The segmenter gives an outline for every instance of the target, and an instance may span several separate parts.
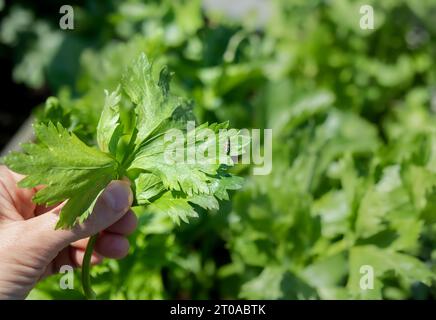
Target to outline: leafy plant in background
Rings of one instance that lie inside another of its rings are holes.
[[[364,1],[373,6],[376,14],[376,30],[361,30],[358,26],[360,1],[340,0],[280,1],[271,1],[270,18],[261,28],[250,20],[236,20],[201,9],[199,1],[165,1],[159,2],[124,1],[107,9],[105,31],[109,35],[96,46],[85,47],[80,57],[80,66],[75,85],[60,89],[57,100],[49,100],[38,116],[40,122],[59,122],[89,144],[97,142],[96,129],[104,102],[103,89],[115,90],[124,66],[143,50],[159,66],[168,65],[175,73],[172,89],[179,95],[192,97],[195,102],[194,114],[202,122],[230,121],[234,127],[273,128],[273,173],[269,176],[250,177],[248,168],[241,166],[231,169],[235,173],[247,176],[245,186],[232,199],[206,218],[200,217],[177,228],[166,215],[159,215],[151,207],[135,209],[140,217],[139,231],[132,236],[132,250],[127,259],[119,262],[111,261],[93,269],[95,289],[102,298],[275,298],[279,299],[332,298],[358,298],[419,299],[435,297],[435,167],[434,160],[435,126],[434,103],[436,76],[433,60],[436,36],[432,17],[436,9],[431,1]],[[59,292],[56,276],[41,283],[30,298],[80,298],[75,292]],[[361,265],[372,265],[375,271],[375,290],[362,291],[359,285]],[[128,131],[135,127],[130,118],[132,105],[127,98],[120,101],[120,116]]]

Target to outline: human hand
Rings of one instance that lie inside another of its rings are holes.
[[[130,209],[133,198],[128,181],[112,181],[97,201],[92,214],[83,224],[77,225],[72,230],[54,230],[63,204],[51,208],[35,205],[31,200],[37,189],[19,189],[16,183],[24,177],[14,173],[4,166],[0,166],[0,299],[24,299],[39,280],[45,276],[58,272],[61,266],[66,265],[77,267],[81,265],[89,237],[100,232],[91,260],[92,265],[101,262],[103,257],[114,258],[121,258],[128,254],[129,244],[126,236],[134,231],[138,222],[135,215]]]

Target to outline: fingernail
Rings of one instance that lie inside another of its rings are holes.
[[[127,210],[130,205],[131,205],[133,197],[129,184],[123,181],[117,181],[109,184],[109,185],[104,193],[104,199],[107,203],[113,210],[116,214]]]

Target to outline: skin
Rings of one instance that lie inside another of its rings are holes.
[[[59,213],[64,203],[54,207],[47,207],[35,205],[31,200],[33,196],[40,188],[32,189],[22,189],[17,187],[17,183],[24,177],[15,173],[0,165],[0,299],[24,299],[37,282],[46,276],[58,272],[63,265],[68,265],[80,268],[89,236],[100,233],[91,260],[92,264],[100,263],[104,257],[118,259],[122,258],[128,254],[129,244],[126,237],[134,231],[137,225],[137,218],[130,208],[133,198],[129,183],[125,181],[112,181],[98,199],[92,214],[84,223],[76,226],[70,230],[55,230],[55,226],[59,218]]]

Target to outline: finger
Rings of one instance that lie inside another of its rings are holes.
[[[123,217],[105,230],[103,231],[126,236],[134,232],[137,226],[138,220],[136,216],[130,209]],[[72,243],[71,242],[71,246],[77,248],[85,249],[88,243],[89,238],[84,238],[86,239],[81,239]]]
[[[129,249],[129,245],[128,240],[124,237],[122,235],[108,232],[100,233],[94,249],[96,253],[104,257],[111,258],[121,258],[127,255]],[[71,244],[71,246],[75,249],[83,251],[86,250],[89,238],[85,239],[82,239]]]
[[[71,260],[74,266],[77,267],[81,267],[85,253],[85,250],[70,247],[70,254]],[[94,251],[92,254],[91,259],[91,264],[94,265],[101,263],[103,261],[103,257],[101,255]]]
[[[35,192],[34,189],[18,188],[16,183],[24,177],[10,171],[7,167],[0,165],[0,194],[1,194],[4,216],[13,220],[24,220],[32,217],[35,209],[35,205],[31,200]]]
[[[73,248],[82,249],[82,250],[86,249],[86,247],[89,241],[89,238],[84,238],[86,239],[81,239],[70,244]]]
[[[124,237],[120,235],[109,233],[104,233],[97,239],[95,247],[95,251],[103,256],[108,258],[119,259],[124,257],[128,254],[129,248],[129,244],[128,240]]]
[[[129,235],[133,233],[137,226],[138,222],[138,220],[136,216],[132,210],[129,210],[123,217],[112,225],[108,227],[105,231],[122,235]]]
[[[123,257],[127,254],[129,247],[128,241],[122,235],[106,232],[102,232],[99,236],[95,246],[95,252],[102,256],[109,258],[116,258]],[[71,247],[77,250],[82,251],[86,249],[89,239],[90,238],[86,238],[77,241],[71,244]]]
[[[69,230],[54,229],[59,219],[59,212],[61,211],[63,204],[59,205],[54,209],[47,213],[26,221],[30,236],[28,239],[33,239],[37,238],[39,243],[43,245],[46,249],[52,248],[59,251],[71,243],[98,233],[107,228],[122,218],[128,210],[132,202],[133,197],[128,183],[124,181],[112,181],[99,198],[90,217],[83,223]]]
[[[59,204],[55,204],[57,205],[48,206],[44,205],[36,205],[36,207],[34,211],[34,215],[37,216],[38,216],[45,213],[49,212],[56,208]]]
[[[52,263],[46,271],[42,277],[43,278],[47,276],[61,272],[63,268],[67,266],[73,268],[77,268],[82,266],[83,257],[85,251],[81,249],[77,249],[72,247],[67,247],[60,252],[55,258]],[[95,252],[91,257],[91,264],[94,265],[98,264],[102,262],[103,258],[102,256]]]
[[[76,226],[72,231],[76,234],[77,240],[94,235],[104,230],[119,220],[128,212],[133,200],[133,196],[130,188],[130,184],[124,181],[119,180],[111,182],[102,194],[96,203],[93,212],[87,220],[82,224]]]

